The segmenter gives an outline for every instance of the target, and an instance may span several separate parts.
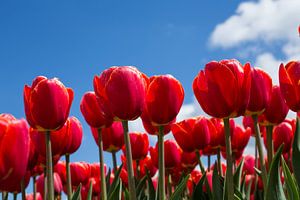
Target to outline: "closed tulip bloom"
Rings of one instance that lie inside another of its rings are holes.
[[[103,150],[109,152],[116,152],[120,150],[123,147],[124,143],[124,134],[122,124],[121,122],[113,122],[113,123],[110,127],[104,128],[103,128],[101,132],[102,134],[103,146]],[[98,131],[96,128],[92,128],[91,126],[92,133],[95,141],[98,146]]]
[[[176,117],[182,105],[184,97],[184,91],[182,86],[180,82],[171,75],[161,75],[157,76],[151,76],[150,81],[148,88],[146,92],[146,100],[145,109],[148,117],[152,125],[157,126],[166,125],[173,121]]]
[[[62,182],[58,173],[54,172],[53,174],[54,182],[54,189],[55,195],[60,195],[63,190],[63,187]],[[43,173],[42,175],[37,178],[36,182],[37,192],[41,194],[43,197],[44,195],[44,185],[45,181]]]
[[[73,162],[75,163],[70,163],[70,167],[72,186],[79,186],[80,183],[82,183],[82,185],[85,185],[88,181],[91,175],[91,169],[89,164],[85,162]]]
[[[142,119],[143,126],[147,133],[151,135],[158,135],[159,133],[159,127],[157,126],[153,126],[149,117],[148,114],[147,115],[145,108],[144,110],[141,117]],[[163,129],[164,135],[168,134],[171,130],[171,128],[172,124],[176,122],[176,118],[168,124],[164,125],[163,124]]]
[[[26,118],[31,127],[41,130],[55,130],[61,128],[67,120],[73,98],[73,93],[72,89],[66,87],[56,78],[52,79],[48,79],[42,76],[37,76],[33,81],[32,86],[25,85],[24,90],[24,102]]]
[[[26,200],[43,200],[42,196],[39,192],[37,193],[36,194],[36,199],[34,199],[34,197],[33,193],[27,194],[26,196]]]
[[[100,163],[92,163],[91,165],[90,163],[91,177],[93,177],[99,179],[100,177]],[[106,175],[107,168],[105,163],[104,165],[104,171]]]
[[[63,161],[59,161],[54,167],[54,172],[56,172],[60,177],[63,185],[67,184],[66,183],[67,178],[66,177],[66,163]]]
[[[175,123],[172,127],[172,132],[178,145],[185,151],[188,152],[193,152],[199,150],[203,150],[210,142],[210,138],[211,132],[216,132],[216,130],[212,122],[204,117],[200,117],[196,118],[192,118],[181,121],[183,122]],[[214,134],[216,133],[211,133]]]
[[[147,85],[148,79],[144,74],[139,71],[134,67],[130,66],[124,66],[120,67],[111,67],[103,71],[99,76],[94,76],[94,89],[97,96],[104,100],[107,104],[112,113],[115,120],[133,120],[139,117],[142,113],[145,100],[145,93]]]
[[[235,125],[235,128],[231,135],[232,151],[234,152],[232,153],[237,152],[242,152],[244,150],[248,143],[251,135],[251,129],[249,128],[245,129],[239,125]]]
[[[216,118],[211,118],[210,120],[213,124],[216,130],[217,131],[211,131],[210,134],[210,140],[209,147],[213,148],[211,149],[216,149],[221,147],[224,146],[225,146],[225,142],[224,125],[223,120]]]
[[[171,169],[179,165],[181,160],[182,152],[182,150],[175,141],[171,140],[168,140],[164,141],[164,154],[168,156],[166,156],[164,157],[165,161],[165,168],[167,169]],[[156,144],[155,148],[151,147],[150,148],[150,154],[154,164],[158,167],[158,145]]]
[[[183,151],[182,153],[181,160],[181,167],[187,169],[189,170],[187,171],[190,171],[194,169],[198,163],[198,158],[195,152],[190,152],[192,153],[186,152]]]
[[[0,190],[5,191],[11,191],[15,185],[19,186],[22,179],[26,173],[29,155],[30,147],[30,138],[27,124],[25,120],[21,119],[22,120],[15,119],[12,115],[8,114],[1,114],[0,117],[0,179]]]
[[[72,116],[73,117],[69,117],[65,125],[67,128],[67,132],[68,138],[67,143],[62,153],[63,154],[71,154],[77,151],[81,144],[83,135],[83,131],[82,126],[80,122],[77,118]]]
[[[255,175],[255,169],[254,171],[255,163],[255,157],[252,155],[246,155],[242,158],[244,158],[244,161],[243,172],[248,175]]]
[[[266,72],[259,68],[251,68],[251,86],[249,103],[248,104],[246,114],[248,115],[259,114],[263,112],[266,108],[272,93],[272,80],[271,78]]]
[[[203,110],[208,114],[212,116],[217,118],[236,117],[243,115],[245,113],[246,107],[249,101],[250,93],[251,80],[250,71],[250,65],[246,64],[244,68],[237,60],[231,59],[233,60],[223,60],[219,62],[215,61],[210,62],[206,64],[204,70],[201,70],[194,80],[193,83],[193,90],[196,97]]]
[[[279,79],[281,92],[289,108],[295,112],[299,111],[300,109],[300,87],[299,83],[300,79],[300,61],[291,61],[285,65],[281,64],[279,70]]]
[[[149,141],[148,136],[146,133],[142,133],[134,132],[129,134],[131,146],[132,152],[132,159],[135,160],[139,160],[145,158],[148,153],[149,145]],[[123,152],[125,155],[125,146],[123,146]]]
[[[254,126],[254,122],[251,116],[244,116],[242,120],[243,126],[245,129],[250,128],[251,130],[251,134],[254,138],[255,137]],[[263,119],[262,115],[260,115],[259,118],[259,127],[261,135],[266,131],[266,127],[262,125]]]
[[[80,105],[80,109],[86,121],[91,127],[98,128],[108,127],[112,124],[113,120],[113,119],[107,105],[105,105],[105,101],[96,96],[94,92],[86,92],[82,98]]]

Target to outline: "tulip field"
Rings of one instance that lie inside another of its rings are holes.
[[[3,199],[53,200],[64,198],[71,200],[195,200],[207,199],[222,200],[278,200],[287,199],[300,200],[300,133],[299,120],[296,113],[294,119],[286,117],[290,110],[296,112],[300,111],[300,61],[291,61],[278,66],[279,85],[273,84],[270,75],[260,68],[254,67],[249,63],[242,64],[235,59],[208,62],[199,72],[191,83],[195,97],[203,110],[209,117],[197,116],[179,121],[175,121],[184,101],[184,89],[179,81],[171,75],[160,75],[149,77],[133,66],[117,66],[111,67],[94,76],[93,83],[94,91],[87,91],[82,97],[79,108],[85,120],[81,122],[75,117],[69,115],[74,95],[72,89],[67,87],[57,78],[49,79],[43,76],[35,77],[30,85],[25,85],[23,95],[26,119],[16,119],[12,114],[0,114],[0,189]],[[90,131],[98,148],[99,163],[78,162],[72,162],[72,154],[80,148],[83,136],[82,123],[87,123],[90,127]],[[133,132],[129,129],[128,122],[141,117],[145,132]],[[243,152],[252,136],[255,140],[255,155],[247,155]],[[106,165],[109,161],[103,157],[103,151],[110,152],[113,166]],[[158,136],[156,146],[150,146],[148,135]],[[238,124],[233,120],[238,117],[243,117],[242,124]],[[25,190],[28,186],[32,188],[33,193],[26,195]],[[166,134],[172,134],[174,139],[165,139]],[[117,158],[118,151],[122,152],[121,157]],[[208,163],[203,163],[208,158]]]

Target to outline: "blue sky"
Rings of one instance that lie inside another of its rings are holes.
[[[225,1],[216,0],[206,1],[193,0],[189,1],[113,1],[22,1],[1,1],[0,6],[0,65],[1,69],[0,78],[0,112],[11,113],[18,118],[24,117],[23,98],[23,86],[30,83],[37,75],[44,75],[50,78],[57,77],[68,87],[74,88],[75,96],[70,115],[76,116],[82,122],[84,129],[84,140],[80,149],[70,159],[74,161],[84,160],[90,162],[98,161],[97,151],[89,129],[80,112],[79,105],[82,96],[85,92],[93,89],[92,82],[94,75],[99,74],[105,69],[114,65],[133,65],[149,76],[156,74],[172,74],[182,83],[185,90],[185,103],[180,119],[202,113],[194,101],[191,85],[194,78],[200,69],[211,60],[218,60],[228,58],[238,58],[243,63],[248,61],[263,68],[271,74],[276,82],[277,70],[279,63],[300,57],[300,45],[297,33],[297,28],[300,21],[298,12],[299,0],[289,0],[288,4],[283,0],[263,0],[242,2],[237,0]],[[106,153],[106,163],[110,164],[110,155]],[[140,128],[140,124],[130,126]]]

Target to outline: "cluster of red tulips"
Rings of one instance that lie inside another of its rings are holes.
[[[295,112],[300,111],[300,61],[292,61],[279,67],[280,86],[273,85],[271,77],[260,68],[251,67],[249,63],[243,65],[235,59],[230,60],[213,61],[206,64],[193,81],[193,91],[201,107],[211,118],[200,116],[175,122],[183,102],[184,92],[182,85],[171,75],[163,75],[148,77],[136,68],[129,66],[112,67],[103,71],[99,76],[95,76],[93,81],[94,91],[85,93],[81,100],[80,109],[89,126],[99,150],[99,163],[74,162],[70,164],[70,155],[80,147],[83,135],[82,126],[77,118],[68,116],[74,95],[72,89],[66,87],[57,79],[48,79],[42,76],[36,77],[30,86],[24,86],[24,101],[26,117],[29,127],[24,119],[17,119],[9,114],[0,114],[0,189],[3,199],[7,199],[10,192],[16,198],[21,191],[23,199],[60,199],[63,191],[69,199],[97,199],[108,200],[125,199],[134,200],[139,199],[160,200],[171,199],[300,199],[300,128],[296,127],[296,120],[286,118],[289,109]],[[141,117],[146,133],[129,132],[127,122]],[[242,155],[251,136],[255,138],[256,155]],[[104,163],[103,151],[111,152],[113,167],[109,169]],[[157,135],[157,146],[150,147],[148,134]],[[33,181],[33,194],[24,194],[31,177]],[[116,155],[119,150],[124,151],[120,159],[122,164],[118,165]],[[242,125],[236,124],[233,118],[244,116]],[[176,140],[165,140],[164,136],[171,132]],[[203,156],[207,157],[207,166],[203,164]],[[268,155],[264,156],[263,141]],[[217,158],[215,162],[211,164],[212,156]],[[222,163],[221,156],[226,160],[226,164]],[[65,156],[65,161],[60,161],[61,156]]]

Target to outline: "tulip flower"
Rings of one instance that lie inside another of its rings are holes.
[[[112,67],[103,71],[99,76],[94,76],[94,89],[96,94],[99,98],[105,102],[112,114],[115,121],[122,121],[124,132],[124,138],[126,149],[126,156],[128,159],[127,163],[128,167],[129,196],[134,200],[136,199],[135,194],[135,186],[133,176],[133,171],[131,153],[130,142],[128,134],[128,120],[134,120],[142,114],[145,102],[145,94],[148,84],[148,78],[134,67],[130,66],[125,66],[121,67]]]
[[[145,158],[148,153],[149,145],[149,140],[147,135],[148,134],[144,133],[133,132],[129,134],[130,138],[131,147],[132,151],[132,159],[135,160],[140,160]],[[126,153],[125,149],[125,145],[123,148],[123,152],[124,154]]]
[[[43,200],[42,195],[40,193],[36,193],[36,194],[35,198],[33,193],[29,194],[26,195],[26,200]]]
[[[198,162],[198,159],[196,153],[194,152],[188,153],[190,152],[184,152],[183,150],[181,158],[181,167],[188,170],[188,171],[192,171],[196,166]]]
[[[249,141],[251,134],[251,129],[249,128],[245,129],[239,125],[235,125],[235,128],[231,135],[231,137],[232,151],[234,155],[236,154],[236,156],[233,157],[237,160],[240,158],[238,156],[240,152],[243,152]]]
[[[20,184],[26,173],[27,166],[28,162],[30,147],[30,138],[29,134],[28,127],[24,119],[19,120],[15,118],[9,114],[0,114],[0,167],[0,190],[3,191],[14,192],[16,187],[20,188]]]
[[[31,127],[46,132],[45,136],[46,140],[47,162],[48,191],[48,199],[53,200],[54,189],[53,188],[52,164],[52,160],[50,132],[58,129],[62,127],[65,123],[68,117],[70,110],[71,104],[73,100],[74,95],[72,89],[66,87],[56,78],[52,79],[48,79],[42,76],[37,76],[33,81],[31,86],[25,85],[23,94],[24,98],[24,102],[26,118]]]
[[[164,145],[163,139],[164,135],[163,127],[171,123],[176,117],[182,105],[184,97],[184,91],[182,86],[179,81],[170,75],[162,75],[158,76],[154,76],[150,78],[149,84],[148,88],[146,92],[146,99],[144,112],[141,117],[146,121],[150,122],[154,126],[159,126],[158,142],[159,141],[159,188],[159,200],[165,200],[164,175],[165,172],[164,167],[164,160],[163,155],[164,149],[163,145]]]
[[[300,69],[300,61],[291,61],[285,65],[281,64],[279,70],[279,79],[281,92],[288,106],[292,111],[296,112],[300,111],[300,85],[299,87],[300,74],[298,73]]]
[[[76,186],[75,187],[79,186],[80,182],[83,186],[84,185],[89,182],[88,181],[91,175],[91,168],[89,164],[85,162],[73,162],[75,163],[70,163],[70,168],[72,180],[72,186]]]
[[[159,133],[159,127],[157,126],[152,125],[151,120],[150,120],[148,115],[145,110],[144,111],[141,117],[142,119],[143,126],[147,133],[151,135],[157,135],[158,137]],[[164,135],[168,134],[170,132],[172,124],[176,122],[176,119],[172,120],[169,124],[163,125],[162,124],[163,130]]]
[[[59,175],[55,172],[53,173],[54,181],[54,188],[55,196],[60,196],[62,191],[63,191],[63,187],[62,182]],[[38,177],[36,182],[37,192],[41,194],[43,197],[44,195],[44,186],[45,182],[44,175],[42,175]]]
[[[255,160],[254,156],[250,155],[247,155],[243,156],[244,161],[243,172],[247,175],[255,175],[255,169],[254,171],[255,164]],[[239,163],[241,160],[240,158],[240,160]]]
[[[199,72],[193,82],[193,91],[200,105],[205,112],[210,115],[217,118],[223,118],[225,127],[226,148],[227,152],[226,153],[228,157],[227,162],[227,175],[228,198],[233,200],[234,194],[232,167],[231,152],[229,120],[230,117],[237,117],[244,114],[249,101],[250,95],[251,77],[249,64],[247,64],[243,67],[237,60],[231,59],[233,60],[223,60],[219,62],[214,61],[207,63],[204,69]]]

